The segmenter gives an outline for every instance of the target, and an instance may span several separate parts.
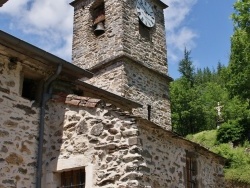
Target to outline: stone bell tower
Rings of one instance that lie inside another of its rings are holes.
[[[86,82],[116,94],[143,104],[143,108],[134,110],[134,113],[152,121],[164,128],[170,130],[171,128],[169,93],[168,94],[169,83],[172,79],[167,74],[167,68],[166,49],[164,19],[163,9],[168,8],[165,4],[159,0],[74,0],[71,4],[74,8],[73,54],[73,63],[81,68],[89,70],[96,75]]]

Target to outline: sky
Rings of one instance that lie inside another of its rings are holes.
[[[169,6],[164,12],[165,18],[166,35],[168,60],[168,75],[175,79],[180,77],[178,70],[178,63],[183,58],[185,46],[191,53],[191,59],[196,68],[216,68],[218,61],[227,66],[230,53],[230,38],[233,33],[233,24],[229,16],[234,12],[233,5],[235,0],[161,0]],[[72,0],[10,0],[0,8],[0,29],[12,35],[71,62],[72,46],[73,18],[73,8],[69,4]]]

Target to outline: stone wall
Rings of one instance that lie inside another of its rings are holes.
[[[95,36],[93,32],[93,28],[90,27],[92,23],[91,8],[98,1],[90,0],[91,1],[81,0],[75,6],[73,48],[73,63],[85,69],[91,69],[97,65],[109,63],[108,65],[102,66],[98,69],[94,69],[95,74],[94,78],[85,81],[108,91],[143,104],[144,108],[133,111],[136,115],[140,114],[144,118],[148,118],[148,104],[151,108],[150,117],[151,120],[167,130],[171,130],[170,105],[168,91],[169,79],[165,76],[167,72],[166,55],[166,50],[163,7],[159,3],[159,1],[151,0],[150,2],[153,6],[156,17],[156,25],[150,31],[152,40],[148,40],[142,37],[139,32],[139,21],[136,10],[136,1],[132,0],[104,0],[105,6],[105,19],[106,32],[100,36]]]
[[[124,97],[137,102],[143,104],[143,108],[134,110],[134,114],[142,116],[144,119],[148,119],[148,105],[152,106],[151,107],[150,116],[150,120],[165,129],[170,130],[172,129],[171,122],[171,114],[169,92],[169,81],[165,77],[150,70],[146,68],[136,64],[130,61],[126,61],[125,64],[126,83],[124,87]]]
[[[245,183],[235,182],[228,180],[226,182],[226,186],[224,187],[229,188],[250,188],[250,185]]]
[[[144,121],[145,122],[138,123],[140,132],[139,137],[141,141],[141,147],[139,147],[139,150],[142,155],[144,160],[141,161],[142,166],[141,168],[144,174],[142,181],[143,186],[150,186],[154,188],[176,187],[181,188],[187,187],[186,184],[186,156],[187,152],[195,152],[195,159],[197,163],[197,174],[195,178],[198,185],[197,187],[212,188],[223,188],[224,184],[223,165],[217,160],[213,154],[208,152],[204,153],[199,151],[197,145],[189,143],[188,141],[179,138],[172,135],[168,132],[158,128],[149,123]]]
[[[171,116],[169,96],[169,81],[166,77],[151,70],[145,67],[139,65],[135,63],[131,60],[125,58],[121,60],[114,63],[107,67],[102,69],[94,75],[94,77],[86,81],[87,82],[101,88],[142,104],[144,108],[136,109],[134,110],[134,114],[138,115],[146,119],[148,118],[148,105],[151,105],[150,120],[152,121],[165,129],[170,130],[172,129],[171,124]]]
[[[20,74],[21,70],[21,66],[19,62],[13,63],[5,56],[0,55],[0,126],[0,188],[29,188],[34,187],[35,179],[36,152],[37,148],[38,116],[38,109],[32,105],[34,103],[21,97],[20,98],[21,84]]]
[[[120,0],[105,0],[105,28],[106,32],[100,36],[95,36],[94,31],[93,25],[93,21],[90,9],[93,4],[96,0],[85,0],[81,1],[84,2],[83,7],[76,6],[74,13],[73,41],[73,49],[72,53],[73,63],[84,69],[89,69],[99,63],[113,56],[116,56],[121,54],[123,50],[121,43],[123,33],[122,30],[122,5]]]
[[[118,62],[114,63],[110,66],[106,67],[102,69],[97,73],[95,74],[93,78],[84,81],[90,84],[100,88],[118,95],[124,97],[125,95],[125,91],[124,93],[125,88],[124,88],[127,81],[123,63],[122,61],[116,61]]]
[[[132,0],[123,1],[123,28],[124,34],[122,40],[125,54],[130,57],[134,58],[135,60],[143,63],[147,67],[167,75],[168,69],[167,70],[166,48],[166,44],[165,29],[164,20],[163,7],[159,6],[158,0],[147,0],[152,6],[153,10],[155,14],[155,20],[156,22],[154,27],[150,29],[151,40],[146,39],[141,36],[139,32],[139,19],[136,10],[136,1]]]
[[[89,168],[89,166],[93,166],[92,170],[93,174],[92,178],[87,179],[87,183],[91,185],[92,188],[99,187],[132,187],[136,182],[133,177],[139,173],[135,172],[131,172],[131,164],[141,157],[133,150],[138,142],[137,136],[138,132],[135,119],[132,117],[120,114],[119,111],[100,107],[94,108],[79,107],[66,105],[62,103],[51,103],[50,109],[47,113],[48,117],[48,121],[46,123],[46,151],[43,158],[46,159],[44,169],[47,175],[43,181],[46,188],[59,186],[60,184],[60,172],[80,168]],[[54,175],[56,171],[59,175],[59,176]],[[86,170],[87,176],[90,172]]]
[[[105,33],[99,36],[95,36],[92,26],[93,22],[90,9],[95,1],[93,0],[87,1],[87,0],[79,1],[82,6],[75,4],[74,23],[73,46],[73,63],[85,69],[90,69],[98,64],[116,57],[123,55],[133,58],[148,67],[164,74],[167,74],[166,46],[165,37],[164,18],[163,9],[156,0],[150,0],[156,17],[156,23],[155,27],[150,29],[151,36],[152,40],[148,40],[142,37],[139,33],[139,21],[136,9],[136,0],[104,0],[105,6]]]
[[[71,105],[66,105],[62,103],[50,103],[49,111],[47,111],[46,132],[46,151],[44,154],[45,163],[44,168],[45,175],[43,181],[45,188],[55,187],[60,185],[60,173],[74,169],[85,168],[87,185],[94,188],[100,187],[109,188],[113,187],[120,188],[145,187],[158,188],[175,187],[182,188],[186,187],[186,151],[195,152],[197,161],[198,171],[196,179],[200,187],[213,188],[224,187],[223,172],[223,167],[217,159],[212,153],[207,151],[199,152],[199,146],[190,142],[180,138],[172,133],[160,128],[152,122],[131,116],[127,113],[112,107],[96,107],[90,108]]]

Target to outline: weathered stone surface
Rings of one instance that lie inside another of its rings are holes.
[[[0,81],[0,131],[0,168],[0,187],[4,188],[25,187],[32,187],[35,181],[34,174],[37,166],[29,164],[35,164],[37,155],[36,152],[37,145],[38,123],[39,111],[36,107],[32,107],[32,102],[26,99],[22,98],[20,93],[22,85],[21,80],[21,74],[22,67],[20,63],[18,62],[13,66],[9,64],[9,58],[2,56],[1,45],[0,46]]]
[[[0,130],[0,137],[2,137],[9,136],[9,132]]]
[[[94,77],[87,81],[89,83],[97,86],[137,102],[142,103],[144,108],[134,109],[134,114],[141,116],[145,119],[148,119],[148,105],[151,105],[150,119],[157,124],[167,130],[171,130],[171,117],[170,104],[169,97],[161,97],[164,96],[168,96],[168,92],[169,88],[168,85],[168,81],[162,76],[138,65],[137,63],[130,60],[124,60],[122,63],[120,60],[118,64],[112,65],[101,71],[96,73]],[[121,76],[116,77],[120,81],[116,81],[113,85],[113,72],[117,72],[119,69]],[[123,129],[123,127],[120,128]]]
[[[139,166],[138,169],[141,173],[145,173],[149,174],[150,172],[150,168],[149,168],[145,166]]]
[[[73,63],[77,66],[91,70],[93,67],[94,77],[85,81],[91,84],[142,104],[144,108],[134,110],[134,113],[141,116],[146,119],[148,118],[148,105],[151,105],[151,120],[167,130],[171,130],[171,121],[169,95],[169,80],[166,76],[167,72],[166,55],[166,47],[164,27],[164,17],[162,8],[159,4],[152,0],[154,12],[157,14],[156,19],[156,26],[150,29],[150,39],[147,39],[140,34],[140,22],[134,8],[135,6],[135,1],[128,1],[113,0],[109,1],[105,1],[105,13],[106,17],[105,24],[105,33],[100,36],[96,37],[93,31],[89,27],[90,18],[92,17],[90,8],[94,3],[89,1],[84,8],[76,8],[74,16],[73,54]],[[101,66],[97,70],[98,65]]]
[[[214,158],[207,153],[207,157],[204,157],[204,154],[200,154],[194,146],[190,145],[184,141],[178,140],[171,137],[159,129],[149,129],[148,126],[143,126],[138,129],[140,133],[139,137],[142,141],[142,147],[138,155],[143,155],[144,161],[143,165],[145,171],[142,182],[147,183],[153,186],[154,185],[160,188],[171,187],[186,187],[186,150],[193,151],[195,150],[197,155],[195,159],[198,164],[199,171],[196,178],[198,179],[197,183],[199,187],[208,187],[214,185],[211,187],[224,187],[224,178],[219,176],[223,174],[223,166],[214,160]],[[138,150],[137,147],[130,151]],[[218,174],[215,177],[214,174]],[[149,173],[151,175],[146,175]]]
[[[14,185],[15,185],[15,184],[14,180],[3,180],[2,183],[5,184],[9,184],[12,185],[10,184]]]
[[[19,151],[23,152],[21,153],[26,152],[26,154],[31,155],[31,150],[23,143],[22,142],[21,150]]]
[[[96,37],[92,29],[89,28],[90,20],[90,15],[91,13],[89,9],[92,5],[94,3],[90,1],[82,8],[76,8],[74,16],[73,55],[73,63],[85,69],[89,69],[99,63],[117,56],[124,54],[141,62],[146,66],[165,74],[167,72],[166,61],[166,46],[164,28],[164,17],[162,9],[158,4],[154,2],[153,9],[156,15],[156,22],[157,26],[152,29],[150,40],[146,39],[139,34],[139,19],[134,9],[135,5],[135,1],[127,1],[113,0],[111,1],[105,1],[105,32],[103,35]],[[113,80],[115,80],[119,74],[114,73]]]
[[[125,137],[133,136],[137,136],[139,134],[138,130],[129,130],[125,131],[122,131],[122,135]]]
[[[14,122],[10,120],[8,120],[3,123],[4,125],[12,128],[16,128],[18,124],[17,122]]]
[[[245,183],[237,182],[233,182],[228,180],[227,182],[226,180],[226,183],[225,188],[250,188],[250,185]]]
[[[77,134],[86,134],[87,133],[89,128],[88,129],[88,125],[84,120],[80,120],[76,125],[76,128]]]
[[[128,143],[130,146],[135,145],[141,145],[141,139],[140,139],[137,137],[132,137],[128,139]]]
[[[111,128],[107,131],[113,135],[116,135],[119,131],[115,128]]]
[[[26,114],[24,115],[31,115],[36,114],[36,111],[34,110],[30,107],[25,105],[20,104],[16,104],[12,106],[15,108],[17,108],[25,111]]]
[[[152,158],[152,156],[149,151],[145,149],[145,151],[144,149],[141,153],[143,157],[148,158]]]
[[[18,171],[22,174],[27,174],[28,170],[27,169],[19,168]]]
[[[102,134],[103,130],[103,126],[100,122],[99,124],[93,126],[93,128],[91,130],[91,135],[98,136],[100,136]]]
[[[6,146],[2,146],[1,150],[0,151],[0,152],[7,153],[8,152],[8,148]]]
[[[7,163],[17,165],[19,165],[24,162],[23,157],[15,153],[11,153],[8,157],[5,158],[7,159],[5,159]]]
[[[0,87],[0,91],[8,94],[11,92],[9,91],[11,90],[7,89]]]

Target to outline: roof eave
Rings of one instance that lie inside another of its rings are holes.
[[[1,7],[9,0],[0,0],[0,7]]]
[[[159,3],[163,8],[164,9],[168,8],[169,6],[164,3],[160,0],[158,1]]]
[[[21,54],[26,55],[32,54],[32,58],[37,58],[38,60],[43,59],[48,65],[55,64],[53,65],[57,66],[60,64],[62,64],[65,73],[66,72],[70,75],[77,78],[78,79],[85,77],[89,78],[93,77],[93,73],[92,73],[74,65],[56,56],[37,47],[17,38],[4,32],[0,30],[0,44],[6,47],[16,51]]]

